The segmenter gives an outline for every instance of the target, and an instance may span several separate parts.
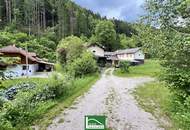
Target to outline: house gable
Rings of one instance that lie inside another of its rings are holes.
[[[144,60],[145,58],[145,56],[142,50],[137,51],[134,55],[134,58],[137,60]]]
[[[88,49],[89,51],[93,53],[96,57],[104,57],[104,49],[96,45],[91,45],[93,46],[89,46]]]

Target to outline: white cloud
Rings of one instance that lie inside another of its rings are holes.
[[[143,6],[144,0],[72,0],[74,1],[81,6],[91,10],[99,13],[103,16],[107,16],[108,18],[112,18],[114,17],[118,19],[130,21],[132,22],[138,19],[140,15],[142,15],[144,12],[142,8],[141,9],[142,4]]]

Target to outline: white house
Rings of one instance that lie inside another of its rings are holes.
[[[119,61],[126,60],[127,61],[136,62],[140,61],[138,62],[144,62],[145,56],[145,55],[141,49],[139,48],[130,48],[132,49],[119,50],[115,52],[115,54],[117,57]]]
[[[88,48],[89,51],[93,53],[96,57],[104,57],[104,51],[103,47],[101,47],[98,45],[89,45]]]
[[[88,50],[94,54],[94,56],[100,58],[98,59],[103,59],[107,61],[105,62],[112,62],[112,64],[118,64],[120,60],[121,61],[128,61],[132,63],[133,64],[140,64],[144,63],[145,55],[141,49],[142,48],[132,48],[128,49],[118,50],[114,52],[108,52],[104,51],[104,48],[98,45],[94,44],[88,46]]]

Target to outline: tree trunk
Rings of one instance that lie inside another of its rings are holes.
[[[46,27],[46,13],[45,10],[46,12],[45,7],[45,0],[43,2],[43,28],[45,31]]]
[[[6,14],[7,22],[10,23],[11,23],[11,0],[5,0],[6,8]]]
[[[9,9],[9,21],[11,24],[12,20],[12,11],[11,4],[11,0],[8,1],[9,5],[8,7],[9,7],[8,11]]]

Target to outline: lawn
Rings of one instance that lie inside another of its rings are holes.
[[[136,77],[145,76],[149,76],[154,77],[159,75],[161,70],[161,67],[158,60],[145,60],[145,63],[141,65],[136,66],[132,66],[129,68],[129,72],[127,73],[122,73],[120,69],[116,69],[116,72],[115,70],[114,74],[121,77]]]
[[[167,130],[176,130],[177,128],[178,127],[174,124],[178,124],[172,118],[170,110],[171,110],[172,93],[170,92],[165,83],[163,83],[156,81],[158,82],[153,82],[144,84],[144,85],[137,88],[136,89],[133,93],[139,105],[146,111],[152,114],[158,121],[161,127],[165,128]]]
[[[81,78],[75,80],[73,85],[74,89],[72,90],[72,94],[67,98],[63,99],[59,99],[54,106],[50,109],[43,115],[41,119],[37,120],[34,124],[40,127],[40,129],[45,130],[48,125],[52,123],[52,121],[55,117],[55,116],[59,114],[65,109],[72,105],[76,98],[82,95],[89,90],[94,83],[99,79],[99,75],[98,74],[94,75],[88,76]]]

